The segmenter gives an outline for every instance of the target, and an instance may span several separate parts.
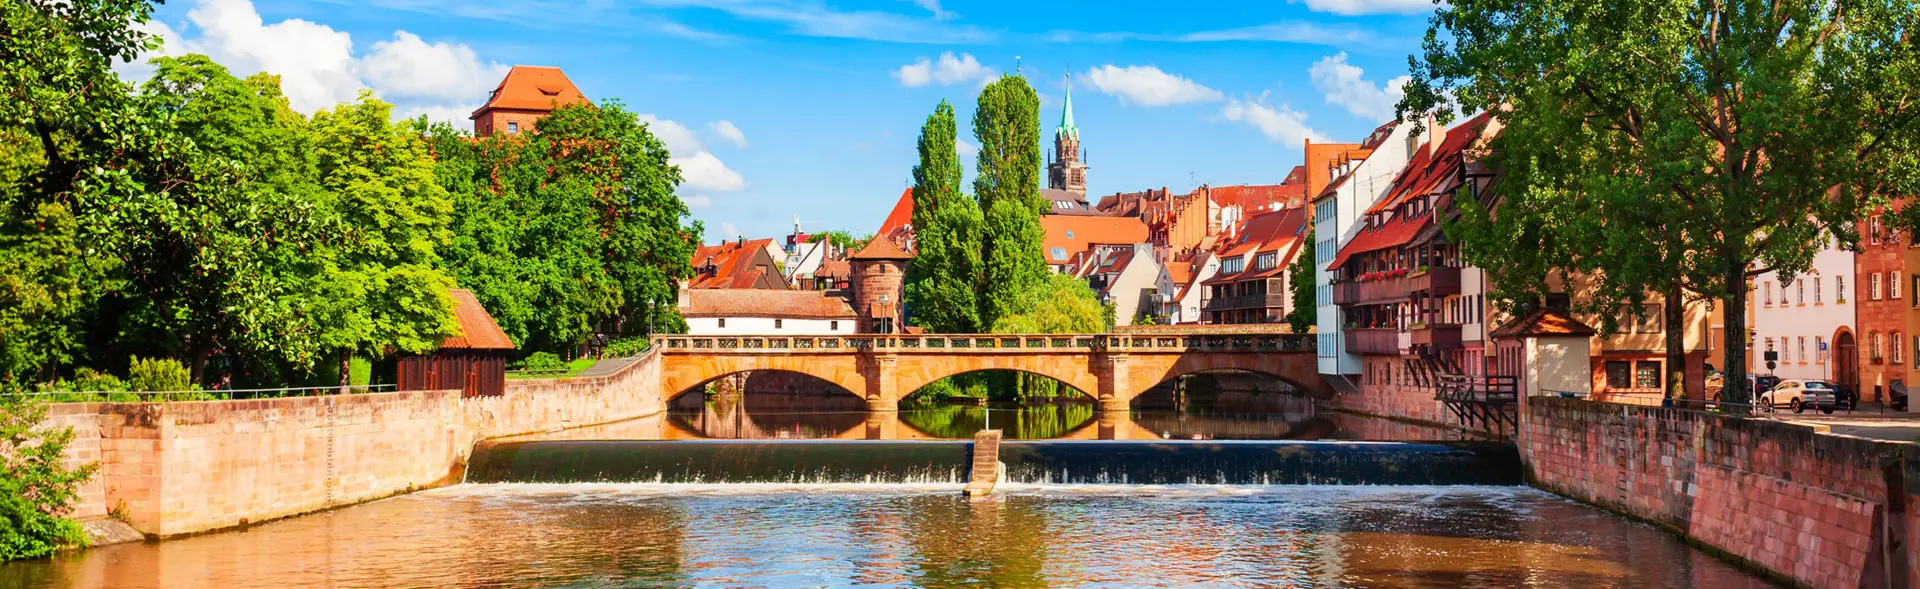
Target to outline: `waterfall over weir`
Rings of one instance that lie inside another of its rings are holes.
[[[1406,443],[1268,441],[1003,441],[1000,459],[1007,467],[1007,482],[1037,484],[1432,485],[1519,485],[1522,481],[1518,454],[1511,445],[1491,442],[1416,442]],[[467,474],[469,483],[602,483],[965,484],[973,443],[968,441],[705,440],[701,441],[536,441],[485,443],[475,449]]]

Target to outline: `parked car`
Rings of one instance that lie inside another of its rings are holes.
[[[1838,393],[1832,383],[1816,380],[1789,379],[1781,381],[1770,390],[1759,397],[1758,405],[1769,409],[1788,408],[1797,414],[1811,408],[1815,408],[1827,414],[1833,413],[1838,405]]]
[[[1773,389],[1781,381],[1777,376],[1769,375],[1754,375],[1748,374],[1747,379],[1750,389],[1754,395],[1761,395]],[[1716,402],[1721,401],[1720,394],[1724,387],[1724,374],[1716,372],[1706,378],[1705,387],[1709,398]]]

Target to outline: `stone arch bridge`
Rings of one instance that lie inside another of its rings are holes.
[[[653,344],[661,354],[661,383],[666,399],[721,377],[748,371],[771,370],[801,373],[829,381],[864,398],[871,411],[894,411],[904,397],[941,378],[977,371],[1008,370],[1050,377],[1096,398],[1102,411],[1126,411],[1137,396],[1169,379],[1206,372],[1230,371],[1260,373],[1286,382],[1308,395],[1325,398],[1334,392],[1317,374],[1315,342],[1313,335],[1223,333],[1216,330],[1156,330],[1150,333],[1045,335],[678,336],[657,336]]]

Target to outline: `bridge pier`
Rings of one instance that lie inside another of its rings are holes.
[[[1128,363],[1128,355],[1124,353],[1107,353],[1102,364],[1103,369],[1097,375],[1099,386],[1097,393],[1098,412],[1125,412],[1130,410],[1130,405],[1133,395],[1130,389]]]
[[[869,412],[897,412],[900,396],[896,389],[895,374],[897,359],[893,353],[879,353],[872,356],[869,365],[865,371],[867,389],[864,394]]]

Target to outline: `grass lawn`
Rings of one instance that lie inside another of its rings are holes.
[[[564,378],[576,375],[586,370],[599,361],[593,358],[580,358],[567,363],[567,369],[563,372],[556,371],[540,372],[519,372],[509,371],[506,376],[509,380],[553,378]]]

